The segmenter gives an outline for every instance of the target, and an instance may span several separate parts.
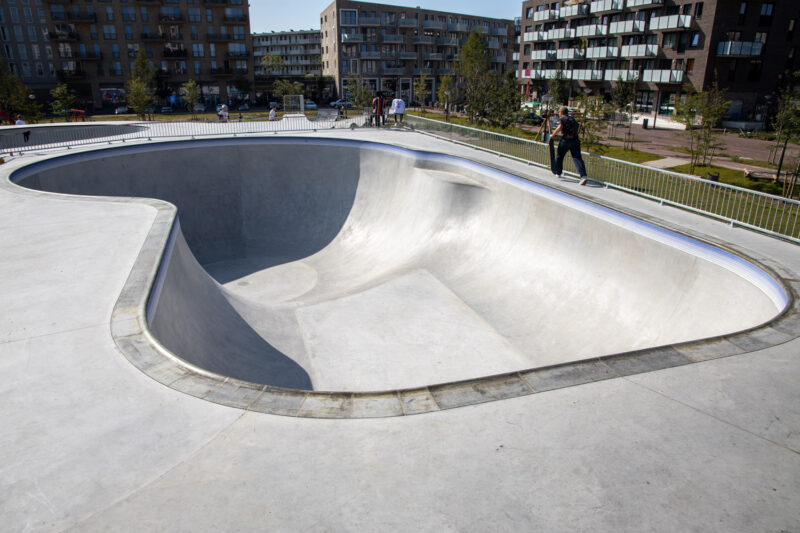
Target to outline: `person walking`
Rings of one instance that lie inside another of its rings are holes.
[[[391,109],[393,110],[394,120],[395,124],[399,123],[402,124],[404,118],[405,104],[404,100],[399,96],[393,100],[391,104]]]
[[[385,125],[384,111],[385,105],[385,99],[381,91],[376,91],[375,96],[372,102],[372,115],[374,118],[376,127],[381,127],[382,123]]]
[[[552,135],[554,136],[561,135],[556,154],[553,171],[560,179],[563,169],[563,163],[566,153],[570,152],[577,171],[580,176],[580,185],[586,185],[587,181],[587,175],[584,162],[581,155],[581,148],[580,141],[578,136],[579,126],[576,120],[569,115],[569,110],[566,106],[562,106],[559,111],[558,126]]]

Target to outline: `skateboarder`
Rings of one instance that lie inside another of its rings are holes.
[[[551,136],[560,135],[563,136],[559,142],[553,163],[552,172],[560,178],[563,170],[563,161],[566,154],[569,150],[576,168],[581,178],[579,184],[584,186],[587,182],[587,175],[584,162],[581,155],[581,150],[580,141],[578,135],[579,126],[573,117],[569,116],[569,111],[566,106],[562,106],[559,111],[558,126]],[[551,159],[553,155],[553,141],[551,137],[550,143]]]

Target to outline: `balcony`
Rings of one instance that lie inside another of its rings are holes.
[[[86,79],[86,72],[82,70],[76,70],[57,70],[56,73],[59,78],[64,79]]]
[[[406,67],[387,67],[381,69],[381,75],[389,75],[393,76],[404,75],[406,74]]]
[[[626,0],[626,7],[629,8],[651,7],[655,7],[663,5],[663,0]]]
[[[683,82],[685,72],[677,70],[644,70],[643,72],[642,81],[654,83],[670,83],[679,84]]]
[[[188,57],[188,50],[184,49],[176,49],[178,50],[173,49],[165,48],[162,55],[166,58],[183,58]]]
[[[436,39],[436,43],[439,45],[448,46],[458,46],[458,39],[454,38],[440,37]]]
[[[559,40],[574,39],[576,34],[576,30],[569,28],[562,28],[560,29],[552,29],[547,32],[547,40]]]
[[[508,35],[508,29],[506,28],[492,28],[490,32],[490,34],[494,36],[507,37]]]
[[[691,24],[692,15],[669,15],[671,16],[651,17],[649,27],[650,31],[675,29],[682,28],[689,28]]]
[[[397,25],[397,20],[395,19],[382,19],[381,21],[381,25],[387,27],[396,27]]]
[[[433,45],[435,42],[435,37],[431,36],[423,35],[418,35],[413,38],[413,44]]]
[[[77,58],[77,52],[74,52],[70,50],[59,50],[58,53],[58,57],[61,59],[70,59]]]
[[[398,54],[398,59],[403,60],[415,60],[418,58],[418,54],[415,52],[404,51],[400,51]]]
[[[493,56],[491,57],[490,58],[490,63],[504,64],[508,62],[506,56]]]
[[[165,41],[167,37],[166,34],[159,34],[145,33],[141,33],[140,37],[142,41]]]
[[[558,19],[558,11],[554,10],[544,10],[535,12],[533,18],[534,22],[538,22],[556,20]]]
[[[586,49],[586,53],[585,55],[586,59],[596,59],[615,58],[619,56],[619,47],[614,47],[602,46],[600,47],[591,47]]]
[[[218,67],[216,68],[211,68],[209,72],[213,76],[221,77],[225,77],[232,76],[234,72],[230,69],[227,69],[223,67]]]
[[[608,25],[589,24],[589,25],[580,26],[576,28],[576,37],[584,37],[603,36],[608,34]]]
[[[466,24],[455,23],[453,24],[448,24],[447,28],[449,31],[462,32],[468,32],[470,31],[470,27]]]
[[[440,68],[436,70],[436,74],[439,75],[453,75],[454,73],[453,69],[447,68]]]
[[[520,57],[520,53],[518,52],[513,52],[512,55],[512,61],[514,62],[518,62]]]
[[[78,59],[85,61],[102,60],[103,56],[102,52],[85,52],[85,53],[74,56]]]
[[[361,51],[359,55],[360,59],[380,59],[381,55],[380,51],[374,50],[376,51]]]
[[[207,40],[210,42],[227,42],[232,40],[236,40],[233,35],[229,34],[207,34]]]
[[[423,29],[438,30],[445,30],[447,26],[445,22],[432,20],[427,20],[422,23]]]
[[[341,37],[343,43],[347,43],[362,42],[364,41],[364,36],[359,33],[348,33],[346,34],[342,34]]]
[[[487,42],[487,47],[490,49],[499,49],[500,47],[500,41],[497,39],[488,39]]]
[[[405,36],[400,34],[385,34],[381,36],[381,41],[385,43],[401,43],[405,42]]]
[[[572,79],[578,81],[603,81],[604,70],[592,70],[580,69],[578,70],[572,70]]]
[[[225,15],[224,17],[224,21],[226,22],[233,23],[243,23],[247,21],[247,15]]]
[[[54,40],[63,42],[68,41],[75,41],[79,40],[77,32],[69,32],[59,31],[57,32],[53,32],[49,33],[49,37]]]
[[[415,28],[419,25],[417,19],[413,18],[402,18],[397,21],[398,27],[405,28]]]
[[[629,20],[623,21],[611,22],[609,26],[609,34],[617,34],[640,33],[645,31],[645,27],[646,25],[644,20]]]
[[[620,52],[622,57],[628,58],[632,58],[655,57],[658,53],[658,45],[654,44],[641,44],[637,45],[623,45]]]
[[[564,49],[560,49],[556,51],[556,58],[560,60],[569,60],[580,59],[584,58],[585,52],[583,49],[573,48],[566,48]]]
[[[79,13],[70,12],[66,14],[69,21],[74,22],[96,23],[97,17],[95,13],[85,13],[87,12]]]
[[[360,26],[380,26],[381,22],[379,17],[373,17],[363,16],[358,18],[358,22]]]
[[[387,51],[385,51],[381,53],[381,58],[385,59],[389,59],[393,60],[397,58],[397,52]]]
[[[228,51],[225,55],[229,58],[248,58],[249,54],[247,50],[240,50],[238,51]]]
[[[638,70],[614,70],[610,69],[604,71],[604,80],[606,81],[615,82],[621,80],[626,82],[631,81],[635,81],[638,77]]]
[[[577,4],[575,5],[565,6],[560,9],[559,14],[559,18],[568,18],[573,17],[586,16],[589,12],[589,4]]]
[[[727,41],[718,43],[717,50],[717,56],[734,56],[743,57],[760,56],[762,52],[763,43],[759,42],[742,42]]]
[[[181,14],[165,15],[163,14],[159,16],[159,22],[176,23],[183,23],[183,18]]]
[[[623,0],[596,0],[590,3],[590,13],[595,14],[599,14],[617,12],[622,11],[624,6]]]
[[[423,60],[438,61],[442,61],[444,58],[444,54],[440,53],[423,53],[422,56]]]
[[[431,68],[415,68],[414,71],[414,75],[425,75],[429,76],[433,74],[433,69]]]
[[[556,55],[556,50],[535,50],[531,52],[531,59],[538,61],[543,61],[555,59]]]
[[[226,5],[228,4],[228,0],[203,0],[203,3],[207,5]]]

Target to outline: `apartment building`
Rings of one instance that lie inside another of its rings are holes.
[[[220,102],[252,99],[253,67],[248,7],[244,0],[64,0],[46,0],[49,36],[56,62],[57,77],[74,89],[85,105],[91,105],[94,109],[111,108],[124,101],[124,84],[130,78],[134,61],[141,48],[157,69],[157,95],[162,104],[175,102],[180,95],[180,85],[192,79],[200,85],[203,102],[210,105]]]
[[[279,78],[304,84],[306,96],[312,99],[329,99],[333,91],[331,80],[322,76],[321,39],[320,29],[310,29],[308,30],[296,30],[262,33],[254,33],[252,37],[254,60],[256,91],[257,97],[269,101],[272,83]],[[284,67],[267,71],[262,65],[262,58],[268,55],[280,57]]]
[[[492,69],[501,73],[515,68],[512,55],[516,48],[514,44],[514,24],[512,20],[488,18],[455,13],[346,0],[335,0],[320,14],[323,74],[334,77],[338,94],[345,95],[353,76],[361,77],[371,88],[382,90],[391,95],[398,94],[408,101],[413,101],[413,81],[425,75],[431,95],[428,99],[434,98],[439,76],[452,74],[459,51],[471,31],[475,30],[485,37],[490,52]]]
[[[730,120],[763,122],[770,97],[787,71],[796,69],[795,57],[800,40],[793,30],[800,15],[800,3],[796,0],[572,0],[566,1],[528,0],[522,3],[523,38],[519,50],[519,78],[525,92],[532,96],[541,95],[560,63],[565,77],[571,80],[573,96],[577,91],[609,95],[616,80],[636,81],[636,101],[640,109],[663,114],[671,113],[685,83],[689,82],[698,90],[705,90],[716,80],[725,88],[732,103],[729,115]]]
[[[0,53],[11,71],[22,79],[39,101],[43,101],[48,95],[49,90],[55,86],[57,82],[55,66],[48,36],[46,10],[42,0],[19,0],[14,2],[8,1],[0,2],[0,38],[2,45]]]

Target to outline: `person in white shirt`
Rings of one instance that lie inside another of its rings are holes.
[[[276,109],[274,105],[273,105],[270,110],[269,115],[269,121],[275,121],[276,119]]]
[[[26,125],[26,123],[19,114],[18,116],[17,114],[17,119],[15,123],[15,125]]]
[[[399,123],[403,124],[403,122],[405,107],[405,101],[401,98],[398,97],[392,100],[391,108],[393,112],[395,124],[398,124],[398,116],[399,118]]]

